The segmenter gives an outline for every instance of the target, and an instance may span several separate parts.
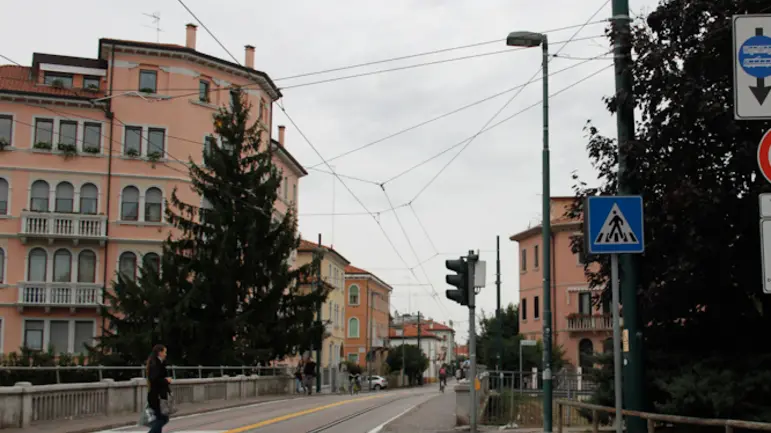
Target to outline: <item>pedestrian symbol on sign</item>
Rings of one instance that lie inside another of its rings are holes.
[[[634,244],[638,244],[639,242],[633,231],[629,226],[627,221],[617,204],[614,204],[603,225],[595,241],[595,244],[607,244],[611,245]]]

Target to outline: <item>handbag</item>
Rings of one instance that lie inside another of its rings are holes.
[[[177,411],[174,403],[173,394],[169,392],[168,397],[160,400],[160,408],[162,415],[169,416],[173,414]]]
[[[154,412],[149,406],[149,404],[146,404],[141,412],[140,411],[140,416],[137,425],[145,427],[150,427],[152,423],[157,419]]]

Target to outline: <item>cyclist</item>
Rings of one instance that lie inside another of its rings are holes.
[[[439,371],[439,375],[440,389],[443,392],[446,385],[447,373],[446,367],[444,364]]]

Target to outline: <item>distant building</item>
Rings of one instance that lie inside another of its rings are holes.
[[[321,319],[326,325],[326,335],[322,347],[321,359],[316,361],[323,367],[338,366],[345,354],[345,338],[346,334],[345,325],[345,268],[351,263],[332,247],[321,245],[324,254],[321,265],[322,281],[331,288],[326,301],[322,306],[322,315]],[[314,254],[318,248],[318,244],[302,239],[297,252],[297,267],[302,266],[312,262]]]
[[[421,348],[429,360],[430,364],[425,377],[435,377],[442,364],[453,362],[456,358],[454,336],[455,332],[452,327],[425,317],[421,315],[419,322],[417,315],[396,315],[391,324],[392,350],[398,350],[398,346],[407,341],[403,344],[417,345],[418,325],[420,328]],[[429,335],[427,340],[423,342],[423,337]]]
[[[345,359],[364,367],[368,366],[374,374],[380,374],[388,349],[390,298],[392,287],[370,272],[350,265],[345,268],[346,283],[345,316],[347,330],[345,342]]]
[[[584,271],[583,257],[571,251],[571,237],[581,234],[581,221],[564,217],[566,211],[573,201],[574,197],[551,197],[552,257],[552,282],[551,293],[554,343],[563,347],[569,362],[576,367],[590,365],[590,354],[612,349],[612,323],[609,304],[605,303],[598,307],[593,304],[592,296],[600,293],[590,290]],[[542,339],[542,296],[543,292],[542,269],[542,227],[538,225],[511,236],[511,240],[519,243],[519,271],[520,299],[519,310],[520,332],[529,339]]]

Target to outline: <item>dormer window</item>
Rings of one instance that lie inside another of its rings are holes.
[[[44,72],[44,84],[49,85],[54,87],[67,88],[72,88],[73,84],[73,76],[70,74],[53,73],[49,72]]]

